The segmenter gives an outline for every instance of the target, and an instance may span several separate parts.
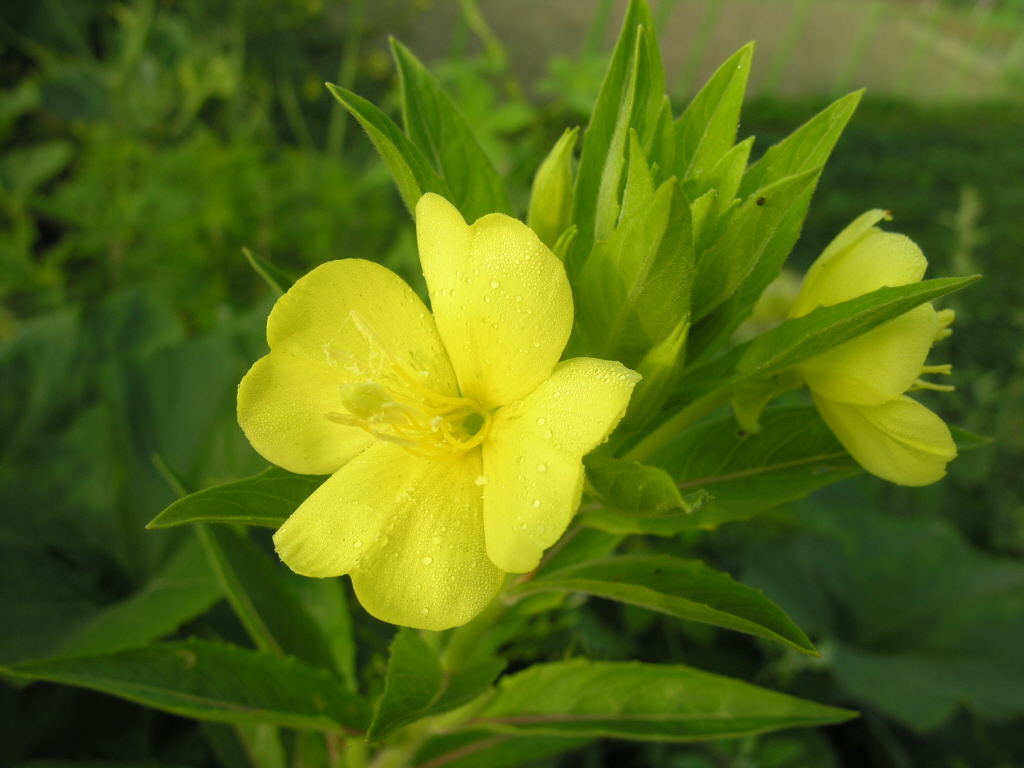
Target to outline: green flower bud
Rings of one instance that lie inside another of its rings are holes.
[[[527,218],[527,224],[548,247],[553,247],[561,234],[569,226],[573,189],[572,157],[579,131],[578,126],[565,131],[538,169],[534,179]]]

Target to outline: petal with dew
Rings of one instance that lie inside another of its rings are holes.
[[[622,418],[639,375],[617,362],[578,357],[558,364],[551,376],[528,396],[496,412],[489,436],[483,445],[484,501],[484,521],[488,556],[503,571],[522,573],[536,568],[544,549],[554,544],[566,529],[579,504],[583,482],[582,457],[604,441]]]
[[[946,464],[957,456],[957,451],[949,429],[941,418],[916,401],[905,396],[880,405],[862,406],[837,403],[815,394],[814,400],[823,418],[846,449],[863,468],[881,478],[900,485],[921,486],[936,482],[944,476]]]
[[[491,409],[524,397],[551,374],[567,342],[573,323],[573,300],[563,264],[524,223],[503,214],[488,214],[469,227],[456,208],[439,195],[425,194],[417,205],[416,227],[420,257],[437,326],[458,377],[462,395],[474,399]]]
[[[930,304],[924,304],[866,333],[803,362],[797,367],[811,389],[827,399],[849,404],[877,405],[899,397],[909,389],[919,376],[940,325],[936,311]]]
[[[920,249],[911,239],[901,234],[872,229],[848,248],[832,255],[819,266],[817,261],[809,271],[799,295],[790,312],[790,318],[802,317],[819,306],[830,306],[859,297],[885,286],[897,286],[913,284],[922,279],[927,266],[927,261]]]
[[[443,395],[457,395],[455,376],[430,312],[412,290],[398,275],[375,263],[359,259],[343,259],[322,264],[300,279],[277,301],[268,319],[267,338],[271,350],[308,360],[328,369],[352,367],[336,357],[332,359],[324,350],[329,347],[352,356],[361,363],[378,370],[388,355],[402,361],[406,369],[432,390]]]
[[[298,574],[314,577],[327,577],[350,573],[358,599],[372,616],[391,623],[423,629],[440,630],[464,624],[485,608],[497,594],[505,575],[488,559],[484,543],[481,490],[476,481],[482,469],[479,450],[449,461],[429,461],[411,456],[398,446],[378,441],[336,473],[300,506],[273,537],[281,559]]]
[[[272,463],[299,474],[331,474],[368,446],[374,439],[362,429],[333,423],[324,417],[326,413],[342,411],[338,387],[352,380],[344,372],[304,359],[273,351],[254,364],[239,385],[237,400],[238,421],[247,438],[258,453]]]

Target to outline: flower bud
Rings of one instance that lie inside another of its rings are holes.
[[[578,126],[566,130],[537,170],[533,183],[527,219],[527,224],[548,247],[553,247],[561,234],[569,226],[573,189],[572,157],[579,131]]]

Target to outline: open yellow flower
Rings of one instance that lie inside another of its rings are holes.
[[[922,374],[950,373],[950,366],[925,366],[925,361],[933,342],[948,335],[954,312],[947,310],[937,312],[929,302],[797,366],[811,390],[819,412],[848,452],[869,472],[897,484],[916,486],[929,484],[945,476],[945,465],[958,455],[948,427],[936,414],[904,394],[915,389],[952,389],[922,380]],[[906,285],[921,281],[928,263],[919,247],[904,235],[880,231],[875,225],[888,214],[875,209],[862,215],[834,239],[808,271],[799,295],[790,312],[790,317],[802,317],[818,306],[832,306],[884,287]]]
[[[238,419],[250,442],[267,460],[296,473],[333,475],[297,509],[273,537],[280,556],[295,572],[316,578],[350,574],[359,601],[374,616],[395,624],[437,630],[467,623],[495,597],[506,572],[526,572],[536,567],[544,550],[561,536],[579,504],[583,483],[582,457],[607,438],[623,415],[638,375],[616,362],[579,358],[558,362],[574,322],[572,295],[562,264],[525,224],[502,214],[488,214],[469,227],[447,200],[428,193],[416,205],[418,245],[433,314],[398,276],[373,262],[349,259],[325,263],[298,281],[275,305],[267,322],[270,353],[254,365],[238,387]]]

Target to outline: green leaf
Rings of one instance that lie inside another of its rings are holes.
[[[747,199],[729,218],[726,230],[712,247],[698,256],[696,277],[693,288],[692,317],[698,320],[705,316],[736,291],[751,272],[773,240],[789,212],[800,200],[805,193],[816,184],[820,173],[820,167],[794,176],[787,177],[761,189]]]
[[[790,515],[784,527],[758,531],[739,556],[746,566],[745,579],[759,586],[805,625],[825,637],[821,648],[832,672],[848,698],[869,704],[920,733],[937,728],[965,705],[979,717],[1000,721],[1024,715],[1024,646],[1024,563],[1004,557],[996,557],[974,547],[948,522],[926,515],[894,515],[875,510],[871,498],[857,498],[855,489],[824,504],[807,503]]]
[[[391,647],[391,656],[386,677],[385,688],[367,737],[371,741],[383,739],[402,726],[427,716],[446,712],[468,703],[486,691],[505,665],[504,660],[488,659],[455,671],[443,669],[437,656],[415,630],[403,628],[396,635]]]
[[[326,639],[319,627],[303,606],[299,596],[265,554],[249,540],[244,530],[240,533],[231,527],[198,525],[196,529],[214,571],[237,616],[259,649],[279,655],[292,655],[316,667],[333,669],[333,658]]]
[[[606,533],[595,529],[577,525],[572,528],[547,552],[538,569],[538,573],[546,573],[580,563],[609,556],[621,542],[623,537]]]
[[[832,724],[850,719],[856,713],[803,700],[721,676],[682,666],[589,661],[578,659],[566,662],[537,664],[522,672],[502,679],[497,694],[472,724],[524,733],[674,741],[690,741],[744,736],[790,727]]]
[[[770,148],[746,173],[740,188],[740,197],[747,197],[759,189],[787,177],[799,174],[824,165],[863,96],[863,91],[856,91],[839,99],[795,131],[787,138]]]
[[[326,480],[326,476],[300,475],[275,467],[270,467],[257,475],[238,481],[200,491],[177,501],[162,512],[148,524],[147,528],[165,528],[192,523],[230,523],[277,528]]]
[[[0,181],[7,192],[19,197],[27,197],[58,173],[69,163],[73,155],[72,144],[63,140],[55,140],[25,147],[7,150],[0,161]]]
[[[265,259],[253,253],[247,248],[243,247],[242,252],[251,267],[264,281],[273,292],[279,296],[284,294],[294,283],[295,279],[281,269]]]
[[[632,516],[643,517],[659,516],[676,511],[690,512],[690,507],[683,499],[672,477],[662,469],[630,461],[590,454],[584,458],[586,473],[592,491],[604,505],[612,510]]]
[[[173,632],[182,625],[206,612],[210,607],[224,596],[221,587],[209,566],[205,555],[198,542],[190,537],[161,572],[130,597],[107,608],[80,628],[59,646],[58,655],[64,656],[108,653],[159,639]]]
[[[926,302],[935,300],[975,282],[980,276],[961,278],[940,278],[897,287],[885,287],[846,302],[827,307],[819,307],[801,318],[790,319],[773,329],[735,348],[708,363],[688,369],[683,376],[676,391],[677,402],[688,403],[714,390],[746,381],[770,376],[851,339]]]
[[[517,587],[513,594],[524,595],[550,591],[581,592],[646,608],[693,621],[697,621],[778,641],[808,654],[819,655],[805,635],[785,614],[759,591],[736,582],[727,574],[716,571],[695,560],[684,560],[667,555],[627,555],[582,563],[540,576]]]
[[[347,692],[341,683],[326,671],[315,669],[293,658],[282,658],[223,644],[192,640],[186,642],[164,643],[121,651],[114,654],[31,661],[0,670],[4,673],[24,680],[41,680],[89,688],[184,717],[227,723],[265,723],[295,728],[364,730],[369,720],[366,702]]]
[[[650,533],[658,535],[674,535],[684,530],[712,529],[725,522],[744,519],[783,503],[806,497],[811,491],[859,473],[860,468],[844,449],[812,406],[767,409],[762,413],[760,434],[742,436],[732,415],[692,427],[667,444],[648,460],[672,476],[681,492],[691,492],[701,489],[710,494],[710,500],[690,514],[677,514],[648,519],[638,519],[603,511],[584,514],[580,522],[613,533]]]
[[[676,148],[675,157],[675,174],[684,183],[692,179],[700,180],[708,175],[734,144],[755,44],[749,43],[723,63],[686,109],[675,125]]]
[[[664,84],[657,44],[653,31],[655,26],[646,0],[630,0],[621,31],[585,134],[575,189],[572,219],[580,231],[568,261],[570,279],[574,280],[588,256],[594,241],[608,237],[617,221],[620,183],[624,167],[629,127],[636,128],[642,144],[646,137],[647,114],[655,115],[663,108]],[[652,117],[650,124],[652,130],[657,118]]]
[[[403,113],[406,132],[413,144],[418,147],[436,172],[444,179],[451,192],[448,198],[470,223],[484,215],[495,212],[513,214],[504,182],[477,141],[467,121],[460,113],[434,77],[408,49],[392,37],[390,43],[400,80]]]
[[[452,195],[445,180],[440,177],[417,146],[407,138],[388,116],[371,103],[353,93],[328,82],[327,87],[332,94],[355,118],[365,130],[394,178],[406,208],[415,217],[415,207],[420,197],[427,192],[434,192],[450,200]]]
[[[437,735],[429,739],[415,756],[414,763],[418,768],[516,768],[560,754],[587,744],[591,739],[556,736],[511,734],[496,734],[492,731],[478,729],[454,733]]]
[[[650,348],[667,337],[687,312],[694,267],[693,260],[690,207],[674,178],[661,185],[651,200],[639,192],[635,203],[628,195],[632,185],[628,185],[624,220],[608,240],[596,243],[579,279],[576,295],[579,308],[577,320],[581,340],[590,355],[604,359],[616,359],[633,368]],[[640,163],[644,162],[634,135],[633,143]]]

